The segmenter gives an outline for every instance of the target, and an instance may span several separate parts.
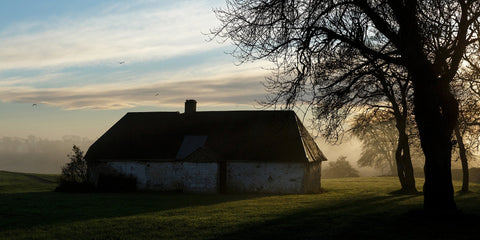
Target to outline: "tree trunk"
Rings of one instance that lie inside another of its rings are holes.
[[[402,158],[402,147],[399,139],[398,143],[395,156],[397,168],[397,173],[399,180],[401,184],[401,190],[399,191],[404,191],[407,185],[407,182],[404,173],[404,166]]]
[[[466,151],[462,136],[461,135],[460,130],[458,124],[455,129],[455,133],[458,144],[459,149],[459,153],[462,165],[463,180],[461,192],[465,193],[469,192],[469,177],[468,160],[466,155]]]
[[[396,17],[400,26],[398,34],[398,45],[405,65],[412,79],[414,94],[414,111],[422,147],[425,157],[425,165],[424,170],[425,174],[424,195],[424,210],[429,213],[440,214],[456,211],[451,171],[451,154],[452,146],[451,137],[457,122],[458,114],[458,103],[451,91],[449,84],[453,77],[445,73],[446,69],[439,68],[433,64],[425,52],[424,41],[416,10],[416,1],[406,1],[404,5],[400,4],[395,5]]]
[[[452,144],[451,139],[458,115],[458,103],[451,92],[447,81],[435,78],[428,70],[424,69],[415,73],[417,79],[414,83],[414,91],[415,117],[417,122],[422,148],[425,155],[425,161],[424,208],[426,211],[438,214],[445,212],[456,210],[451,172],[451,156]]]
[[[397,122],[397,129],[399,134],[398,143],[395,156],[397,165],[397,171],[398,175],[402,188],[400,192],[408,194],[412,194],[418,192],[415,185],[415,180],[413,172],[413,168],[411,160],[410,151],[408,140],[408,137],[406,133],[406,126],[404,118],[401,122]]]
[[[396,154],[396,149],[394,150],[392,150],[392,152],[390,156],[389,155],[388,165],[389,163],[390,174],[393,175],[397,172]]]

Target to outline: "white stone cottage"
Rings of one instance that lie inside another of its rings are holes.
[[[321,191],[321,162],[327,160],[299,119],[293,111],[214,111],[196,112],[196,100],[186,100],[185,113],[173,112],[138,112],[128,113],[113,126],[91,146],[86,154],[88,165],[89,178],[95,185],[99,185],[99,176],[114,174],[136,178],[137,188],[147,190],[195,192],[208,193],[245,192],[280,193],[313,193]]]

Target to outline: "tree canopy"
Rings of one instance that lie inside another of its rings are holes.
[[[237,47],[232,54],[242,61],[265,59],[275,62],[277,68],[266,83],[267,89],[272,93],[267,100],[273,104],[281,103],[288,107],[296,104],[307,103],[315,106],[319,126],[326,135],[336,137],[342,128],[342,123],[355,108],[370,104],[381,104],[385,97],[375,94],[376,71],[388,73],[388,69],[404,69],[398,73],[412,80],[414,112],[425,160],[424,208],[431,212],[455,210],[450,168],[452,145],[452,134],[457,122],[459,107],[450,85],[470,48],[475,48],[479,34],[480,0],[428,0],[424,1],[368,0],[230,0],[225,9],[216,9],[216,15],[222,24],[211,32],[216,36],[231,40]]]

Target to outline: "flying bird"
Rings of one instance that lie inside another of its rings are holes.
[[[121,64],[124,64],[126,62],[124,61],[121,61],[117,63]]]
[[[38,107],[38,105],[34,103],[33,105],[32,103],[32,107]]]
[[[155,95],[155,96],[159,96],[159,95],[158,91]]]

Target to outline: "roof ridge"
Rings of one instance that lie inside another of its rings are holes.
[[[240,112],[238,113],[245,112],[252,112],[256,113],[271,112],[295,112],[292,110],[210,110],[208,111],[197,111],[193,114],[200,113],[226,113]],[[185,114],[178,111],[149,111],[147,112],[127,112],[127,114],[143,114],[162,113],[169,113],[173,114],[176,113],[181,114]]]

